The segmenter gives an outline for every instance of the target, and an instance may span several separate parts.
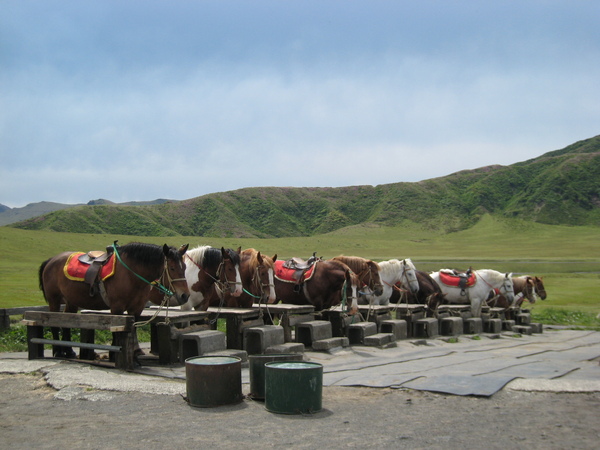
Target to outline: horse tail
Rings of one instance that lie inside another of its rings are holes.
[[[47,259],[49,260],[44,261],[41,265],[39,269],[38,278],[39,276],[39,287],[43,294],[46,301],[47,303],[47,301],[44,288],[43,277],[43,273],[45,269],[51,258]]]

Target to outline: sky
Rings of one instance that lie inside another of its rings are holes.
[[[117,202],[165,199],[183,200],[211,193],[261,186],[328,187],[414,182],[493,164],[510,165],[600,134],[600,2],[593,0],[454,1],[450,0],[301,0],[186,0],[0,0],[0,203],[13,208],[40,201],[76,204],[102,198]]]

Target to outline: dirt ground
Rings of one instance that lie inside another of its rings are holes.
[[[252,447],[275,448],[441,448],[534,449],[597,448],[600,437],[600,394],[531,393],[506,389],[489,398],[479,398],[441,395],[425,392],[391,389],[324,387],[323,392],[323,411],[312,415],[281,415],[266,411],[263,403],[246,398],[241,404],[213,408],[192,408],[181,396],[103,391],[88,392],[87,401],[49,387],[40,373],[23,375],[0,374],[0,434],[3,443],[11,448],[166,448],[206,448],[210,446],[232,449]]]

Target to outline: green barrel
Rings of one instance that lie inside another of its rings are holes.
[[[265,396],[265,364],[271,362],[296,361],[303,361],[303,354],[298,354],[290,353],[288,354],[270,354],[248,355],[249,367],[250,391],[251,398],[255,400],[264,400]]]
[[[305,414],[319,412],[322,408],[322,395],[323,367],[320,363],[293,361],[286,362],[273,362],[265,364],[265,406],[268,411],[283,414]]]
[[[214,407],[242,402],[241,359],[237,357],[219,356],[198,356],[185,359],[187,400],[192,407]]]

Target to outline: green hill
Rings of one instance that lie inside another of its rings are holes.
[[[508,166],[490,166],[414,183],[397,183],[375,186],[357,186],[337,188],[249,188],[207,195],[183,201],[152,205],[130,206],[104,204],[79,206],[50,213],[11,225],[16,228],[68,232],[118,234],[144,236],[189,236],[259,238],[314,236],[352,226],[369,223],[386,226],[396,226],[406,223],[418,224],[422,228],[446,233],[465,229],[473,225],[484,215],[513,218],[553,225],[600,225],[600,135],[529,160]]]

